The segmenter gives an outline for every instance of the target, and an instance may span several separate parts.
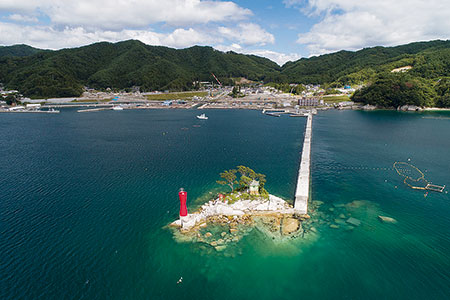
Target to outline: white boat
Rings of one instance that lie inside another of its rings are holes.
[[[199,118],[197,119],[207,120],[208,118],[204,113],[195,117]]]
[[[112,109],[116,111],[120,111],[123,110],[123,107],[119,106],[113,106],[113,108]]]

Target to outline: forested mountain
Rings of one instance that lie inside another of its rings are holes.
[[[12,56],[20,57],[29,56],[35,54],[39,52],[46,51],[40,49],[34,48],[30,46],[21,44],[22,45],[4,46],[0,46],[0,57],[14,57]]]
[[[414,67],[410,72],[421,77],[430,78],[441,76],[450,76],[450,41],[432,41],[430,42],[420,42],[394,47],[381,47],[367,48],[356,52],[344,51],[308,58],[303,58],[295,62],[289,62],[284,65],[282,71],[282,76],[291,82],[301,83],[324,84],[331,84],[338,85],[359,83],[373,79],[380,73],[389,72],[395,68],[410,65]]]
[[[438,80],[450,76],[450,41],[419,42],[395,47],[379,47],[369,48],[354,52],[344,51],[308,58],[303,58],[295,62],[289,62],[281,67],[268,59],[252,55],[246,55],[229,52],[225,53],[209,47],[196,46],[184,49],[175,49],[159,46],[150,46],[134,40],[115,43],[103,42],[77,48],[54,51],[37,49],[24,45],[0,47],[0,80],[7,88],[20,90],[24,95],[31,97],[60,97],[81,95],[83,86],[101,89],[109,88],[124,89],[139,86],[143,91],[160,90],[182,90],[191,89],[193,81],[212,81],[212,72],[225,84],[231,83],[231,77],[245,77],[251,80],[280,83],[324,84],[328,86],[340,86],[346,84],[383,82],[383,86],[390,80],[403,80],[409,87],[413,82],[422,86],[435,86]],[[389,74],[392,69],[405,66],[413,66],[406,74]],[[364,94],[358,94],[360,100],[364,99]]]
[[[14,56],[0,56],[0,82],[4,83],[6,87],[19,90],[26,96],[35,97],[54,97],[77,96],[81,94],[83,85],[99,89],[112,88],[122,89],[138,86],[145,91],[170,89],[175,90],[191,89],[193,81],[212,81],[212,72],[221,80],[226,81],[233,77],[245,77],[252,80],[262,80],[279,74],[281,68],[275,63],[268,59],[252,55],[244,55],[231,52],[225,53],[206,47],[197,46],[180,50],[158,46],[150,46],[134,40],[130,40],[113,44],[104,42],[92,44],[84,47],[54,51],[44,51],[24,57]]]

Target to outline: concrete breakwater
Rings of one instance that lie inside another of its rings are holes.
[[[300,214],[306,214],[308,206],[310,183],[310,173],[311,151],[312,124],[312,114],[309,114],[307,120],[305,131],[304,140],[300,165],[298,178],[295,196],[294,207],[295,211]]]
[[[29,109],[20,109],[14,110],[4,109],[0,109],[0,113],[40,113],[51,114],[60,113],[60,111],[58,110],[47,110]]]

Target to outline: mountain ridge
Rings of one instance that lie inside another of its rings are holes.
[[[437,40],[426,42],[418,42],[392,47],[379,46],[353,51],[342,50],[334,53],[300,59],[280,66],[269,59],[253,55],[241,54],[230,51],[222,52],[209,46],[194,46],[182,49],[176,49],[163,46],[151,46],[136,40],[128,40],[115,43],[100,42],[80,47],[57,50],[43,50],[24,45],[0,46],[0,80],[7,88],[16,89],[30,97],[61,97],[81,95],[84,86],[100,89],[110,88],[123,89],[139,86],[143,91],[160,90],[186,90],[194,88],[193,81],[212,81],[212,72],[225,84],[232,84],[231,78],[242,77],[256,81],[283,83],[321,84],[336,86],[374,80],[379,74],[388,72],[394,68],[409,65],[413,66],[409,73],[416,76],[430,79],[450,75],[450,41]]]

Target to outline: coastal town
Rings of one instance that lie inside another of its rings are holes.
[[[58,113],[61,108],[78,108],[78,112],[91,112],[107,110],[152,109],[246,109],[261,110],[271,116],[279,116],[284,113],[293,116],[302,115],[311,111],[334,109],[345,110],[349,109],[358,110],[373,110],[378,107],[369,104],[365,105],[351,101],[350,97],[357,90],[364,86],[360,85],[353,87],[348,85],[337,88],[324,88],[319,85],[313,85],[289,84],[290,92],[286,92],[269,85],[243,80],[247,84],[234,86],[224,86],[210,82],[201,82],[201,89],[194,91],[175,92],[167,91],[141,92],[138,87],[134,87],[129,91],[115,91],[109,88],[101,91],[85,87],[83,94],[79,97],[32,99],[25,97],[16,90],[5,90],[0,83],[0,112],[25,113]],[[413,105],[404,105],[397,109],[404,111],[418,111],[427,109]],[[290,93],[300,85],[302,91],[297,94]],[[276,112],[271,114],[270,109]]]
[[[302,92],[298,94],[288,93],[260,83],[254,83],[236,87],[215,85],[210,82],[203,82],[202,88],[197,91],[175,92],[166,91],[140,92],[138,87],[131,91],[114,91],[110,89],[103,91],[94,90],[86,87],[84,92],[80,97],[31,99],[24,97],[16,90],[5,90],[0,87],[0,94],[3,99],[0,102],[0,112],[41,112],[54,113],[63,108],[73,107],[78,108],[80,112],[86,112],[106,110],[141,109],[159,109],[163,108],[180,109],[244,109],[267,110],[274,109],[283,113],[301,113],[307,108],[313,108],[318,110],[331,109],[372,109],[368,106],[364,107],[351,102],[349,97],[356,89],[348,86],[332,90],[334,94],[327,94],[326,90],[317,85],[305,85]],[[299,85],[291,84],[292,88]]]

